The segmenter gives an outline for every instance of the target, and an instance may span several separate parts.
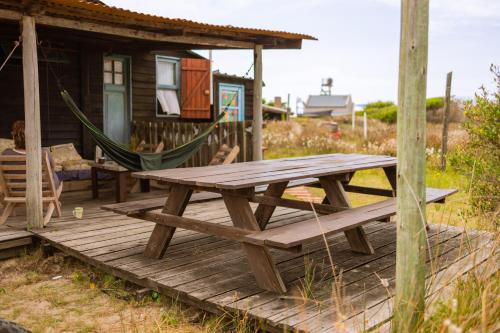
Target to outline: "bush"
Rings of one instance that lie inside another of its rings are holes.
[[[426,101],[426,110],[429,111],[436,111],[444,107],[444,98],[442,97],[434,97],[432,98],[428,98]]]
[[[368,111],[370,109],[378,109],[387,107],[396,105],[391,101],[375,101],[377,102],[372,102],[367,104],[364,109],[364,111]]]
[[[377,119],[383,122],[391,124],[396,123],[397,119],[397,106],[395,105],[391,105],[393,106],[389,106],[378,109],[375,109],[367,111],[367,117],[371,118],[372,119]]]
[[[366,112],[368,118],[373,119],[377,119],[383,122],[391,124],[396,123],[397,119],[397,106],[393,102],[389,101],[378,101],[367,104],[361,113]],[[444,104],[444,99],[441,97],[435,97],[426,99],[426,110],[431,112],[432,117],[437,118],[436,111],[443,108]],[[440,118],[442,120],[442,114]]]
[[[465,113],[466,119],[464,123],[464,127],[468,134],[469,138],[468,142],[458,149],[456,153],[450,157],[450,163],[457,169],[464,172],[469,175],[470,203],[475,213],[497,211],[499,207],[500,189],[500,77],[500,71],[498,67],[492,65],[491,68],[497,87],[497,91],[493,93],[488,92],[484,87],[476,94],[474,102],[472,101],[467,102],[465,106]]]

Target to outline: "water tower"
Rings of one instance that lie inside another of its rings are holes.
[[[333,84],[333,79],[331,78],[323,78],[322,81],[320,94],[323,95],[331,95]]]

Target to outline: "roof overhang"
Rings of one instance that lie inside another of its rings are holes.
[[[174,19],[144,14],[83,0],[0,0],[0,19],[11,20],[20,20],[23,15],[33,15],[37,24],[51,27],[81,31],[93,34],[100,34],[115,37],[159,43],[173,43],[188,49],[249,49],[261,44],[265,49],[301,49],[302,40],[316,40],[311,36],[286,32],[208,24],[179,19]]]

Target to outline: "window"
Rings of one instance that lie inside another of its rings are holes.
[[[124,79],[124,60],[120,59],[112,60],[114,59],[104,59],[104,84],[120,85],[120,86],[125,84]]]
[[[157,116],[180,116],[179,94],[180,88],[179,79],[180,75],[179,60],[172,58],[157,56],[156,61],[156,97],[157,103],[156,110]]]
[[[239,121],[243,121],[245,117],[244,112],[244,85],[238,85],[219,83],[219,112],[221,113],[225,111],[227,112],[222,121],[229,122]]]

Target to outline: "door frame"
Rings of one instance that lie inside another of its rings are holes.
[[[104,82],[104,59],[113,59],[125,60],[124,65],[126,69],[126,73],[124,70],[126,77],[125,81],[127,86],[125,90],[127,94],[127,100],[125,104],[128,108],[127,112],[128,118],[129,123],[126,129],[126,136],[128,139],[126,143],[130,143],[131,131],[133,117],[132,104],[132,57],[128,55],[114,54],[103,54],[102,59],[102,66],[101,71],[103,76],[102,83],[102,93],[103,95],[102,100],[103,122],[103,132],[104,134],[105,125],[107,120],[106,103],[105,97],[106,85]]]

